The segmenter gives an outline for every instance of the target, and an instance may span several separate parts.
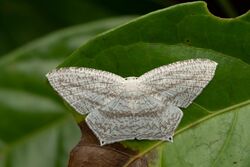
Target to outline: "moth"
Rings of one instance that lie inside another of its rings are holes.
[[[49,82],[62,98],[72,106],[75,110],[81,114],[88,114],[86,118],[86,122],[89,127],[94,133],[100,141],[100,145],[103,145],[125,140],[141,139],[156,140],[164,140],[173,142],[173,138],[174,132],[182,118],[183,114],[180,108],[185,108],[189,106],[196,97],[200,94],[203,89],[212,79],[215,73],[217,63],[208,59],[190,59],[188,60],[180,61],[167,65],[156,68],[138,77],[130,77],[124,78],[115,74],[105,71],[82,67],[59,68],[52,71],[46,75]]]

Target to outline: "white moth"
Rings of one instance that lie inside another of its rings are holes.
[[[46,75],[52,86],[59,94],[66,101],[78,112],[82,114],[88,114],[86,118],[86,122],[98,138],[101,145],[112,143],[119,141],[136,139],[165,140],[172,142],[174,132],[180,122],[183,114],[179,107],[186,108],[200,94],[202,90],[209,82],[213,78],[217,64],[216,62],[206,59],[192,59],[181,61],[159,67],[152,70],[138,77],[132,77],[124,78],[109,72],[89,68],[79,67],[73,67],[56,69]]]

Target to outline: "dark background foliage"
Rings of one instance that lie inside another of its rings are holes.
[[[187,2],[187,0],[140,0],[138,1],[132,0],[73,0],[2,0],[0,2],[0,56],[1,56],[22,45],[32,40],[42,36],[55,30],[70,26],[95,20],[112,16],[127,15],[140,15],[178,3]],[[224,17],[235,17],[244,13],[249,9],[249,4],[247,0],[207,0],[209,10],[217,16]]]
[[[184,0],[70,0],[0,0],[0,167],[47,167],[64,166],[68,163],[69,153],[80,139],[80,131],[72,117],[72,115],[59,97],[53,90],[46,81],[45,74],[60,64],[74,51],[90,39],[102,32],[122,24],[138,16],[179,3],[188,2]],[[248,105],[249,94],[248,83],[249,69],[248,65],[249,61],[249,14],[237,19],[219,19],[210,15],[204,6],[204,12],[197,11],[188,4],[182,11],[174,9],[174,15],[163,19],[151,15],[139,23],[133,24],[135,30],[143,24],[143,35],[144,42],[161,40],[166,45],[173,44],[172,40],[192,46],[190,50],[177,48],[171,55],[183,55],[189,53],[190,58],[203,49],[204,53],[202,56],[209,54],[213,55],[212,50],[228,55],[228,59],[223,60],[219,54],[218,61],[225,65],[225,71],[218,76],[218,88],[225,89],[223,96],[219,101],[212,97],[212,104],[227,102],[231,105],[240,102]],[[114,67],[105,61],[111,59],[110,53],[118,53],[127,47],[131,51],[121,53],[141,56],[146,52],[149,55],[160,54],[159,50],[160,45],[154,50],[155,46],[141,43],[129,46],[109,48],[109,42],[100,42],[104,36],[100,36],[82,48],[91,48],[86,50],[98,53],[98,47],[106,50],[101,54],[108,55],[106,59],[100,59],[99,63],[102,65],[107,63],[108,68]],[[207,4],[210,12],[217,16],[225,18],[237,17],[250,9],[247,0],[208,0]],[[230,138],[235,144],[225,150],[216,163],[230,156],[230,163],[249,163],[245,161],[240,162],[242,157],[248,160],[249,151],[245,154],[237,150],[239,144],[249,145],[249,133],[245,133],[241,136],[233,132],[235,138]],[[118,30],[118,37],[111,33],[107,37],[116,44],[122,41],[121,37],[125,37],[128,43],[134,40],[134,36],[141,35],[124,28],[122,31]],[[176,16],[186,17],[196,12],[201,15],[208,14],[208,17],[198,17],[182,23],[179,27],[180,35],[177,41],[174,34],[176,29]],[[226,133],[220,133],[221,129],[227,130],[227,124],[220,126],[220,118],[211,123],[214,127],[219,126],[220,128],[210,128],[215,131],[211,134],[222,134],[219,141],[223,144],[223,138],[227,137]],[[245,111],[240,113],[238,126],[249,130],[248,124],[243,124],[244,120],[248,120],[249,105],[244,107]],[[171,146],[162,152],[164,155],[166,150],[173,153],[173,158],[166,152],[167,157],[173,161],[176,156],[175,147],[178,147],[178,141],[177,144]],[[73,57],[76,63],[83,63],[84,55],[78,49]],[[208,131],[197,128],[201,136]],[[133,141],[130,147],[140,148]],[[164,46],[164,52],[170,48],[176,46]],[[186,148],[206,158],[200,152]],[[232,155],[232,151],[236,151],[236,161]],[[187,143],[188,136],[181,139]],[[144,35],[151,31],[156,32],[149,35]],[[147,148],[147,144],[143,143],[142,148]],[[150,67],[144,64],[143,70]],[[212,140],[206,139],[210,146]],[[192,148],[198,148],[196,142]],[[182,157],[187,157],[185,150]],[[163,159],[161,163],[170,162]],[[170,28],[163,32],[165,27]],[[157,29],[151,27],[155,24]],[[188,122],[190,117],[185,117]],[[217,144],[216,149],[221,149]],[[206,123],[203,127],[209,127]],[[211,156],[217,156],[214,152]],[[130,68],[124,66],[125,70]],[[228,82],[223,83],[226,78]],[[165,39],[160,37],[170,37]],[[220,91],[210,91],[215,93]],[[210,102],[203,98],[205,102]],[[244,110],[238,108],[234,110]],[[192,143],[195,138],[191,138]],[[199,161],[203,159],[195,158]],[[232,63],[236,63],[234,67]],[[196,139],[195,141],[203,141]]]

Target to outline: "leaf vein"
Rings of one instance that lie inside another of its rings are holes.
[[[215,158],[214,162],[211,166],[211,167],[215,167],[217,163],[222,155],[222,154],[226,148],[228,144],[229,144],[233,134],[233,132],[235,129],[237,122],[238,118],[237,120],[238,116],[238,112],[236,112],[235,111],[234,116],[232,120],[232,124],[229,130],[228,129],[228,134],[219,152],[217,157]]]
[[[248,100],[243,102],[242,102],[226,108],[221,110],[217,110],[217,113],[216,111],[209,115],[200,119],[193,123],[182,128],[177,131],[175,135],[177,135],[186,130],[202,122],[210,119],[211,118],[224,113],[227,112],[234,110],[236,108],[240,108],[250,104],[250,100]],[[165,142],[163,141],[159,141],[161,142],[158,142],[147,149],[145,150],[133,157],[129,160],[127,162],[123,167],[127,167],[133,162],[140,157],[147,153],[151,150],[163,143]],[[197,103],[192,103],[195,104]]]

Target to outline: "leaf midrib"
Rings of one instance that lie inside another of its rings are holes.
[[[175,136],[194,126],[195,126],[200,123],[204,122],[214,117],[222,114],[228,112],[232,111],[237,108],[241,108],[245,106],[250,104],[250,100],[246,100],[246,101],[236,104],[220,110],[214,111],[213,113],[206,116],[182,128],[176,131]],[[139,158],[161,144],[165,142],[164,141],[160,141],[158,142],[147,149],[138,154],[130,159],[123,167],[129,167],[129,165],[137,159]],[[193,103],[194,104],[200,106],[199,104]],[[208,111],[210,110],[205,109]]]

